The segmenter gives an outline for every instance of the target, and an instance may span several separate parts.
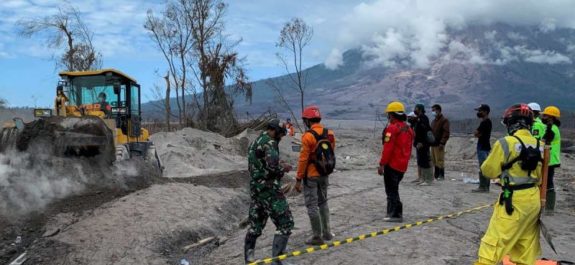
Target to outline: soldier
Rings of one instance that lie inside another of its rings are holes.
[[[267,221],[269,216],[276,227],[276,231],[273,242],[272,255],[275,257],[281,255],[285,252],[288,240],[294,225],[293,218],[286,198],[281,190],[281,179],[285,174],[291,170],[291,165],[280,163],[278,144],[282,137],[286,135],[286,130],[280,125],[279,120],[273,120],[268,123],[266,131],[262,132],[260,136],[250,145],[248,154],[249,170],[251,176],[250,187],[250,192],[251,202],[249,212],[249,223],[250,227],[246,235],[244,248],[245,262],[250,263],[254,261],[254,251],[257,238],[261,235]],[[281,265],[281,261],[276,261],[272,264]]]

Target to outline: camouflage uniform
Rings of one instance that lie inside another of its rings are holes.
[[[277,230],[276,234],[286,235],[290,235],[294,224],[287,200],[281,190],[281,179],[284,173],[284,169],[279,162],[279,150],[277,141],[271,138],[267,132],[263,132],[250,146],[248,155],[249,167],[249,171],[251,176],[250,189],[251,202],[249,212],[249,218],[250,228],[248,232],[252,236],[256,238],[260,236],[266,224],[268,217],[270,217],[275,225]]]

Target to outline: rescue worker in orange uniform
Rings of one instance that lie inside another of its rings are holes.
[[[533,121],[533,112],[526,104],[516,104],[507,109],[503,116],[503,121],[506,126],[509,135],[498,140],[494,145],[489,155],[481,166],[481,173],[487,178],[492,179],[499,178],[503,189],[498,202],[495,204],[493,214],[486,232],[481,240],[476,265],[492,265],[499,264],[505,255],[509,255],[512,262],[519,265],[530,265],[534,264],[541,251],[539,234],[540,196],[539,185],[541,174],[542,145],[531,135],[531,128]],[[527,150],[533,151],[532,156],[527,155]],[[535,169],[526,171],[525,166]],[[534,157],[528,160],[519,158]],[[520,157],[521,151],[525,154]]]
[[[326,128],[321,124],[321,115],[318,106],[310,106],[305,108],[302,114],[303,121],[308,131],[302,135],[302,143],[297,170],[297,180],[295,188],[300,193],[303,187],[305,203],[310,221],[313,236],[305,243],[309,245],[322,245],[326,241],[332,240],[334,236],[331,232],[330,225],[330,215],[327,200],[327,191],[329,183],[328,175],[321,175],[312,160],[318,141],[318,136],[325,136],[331,145],[331,149],[335,150],[335,137],[333,131]]]

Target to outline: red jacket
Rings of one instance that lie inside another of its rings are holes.
[[[414,137],[414,132],[405,122],[394,120],[386,128],[383,133],[383,148],[380,165],[389,167],[400,172],[405,172],[407,169],[411,154]]]

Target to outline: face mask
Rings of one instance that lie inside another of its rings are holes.
[[[434,117],[438,116],[437,115],[437,114],[434,110],[432,113],[431,111],[431,116]]]
[[[478,118],[483,118],[483,114],[479,112],[476,114]]]

